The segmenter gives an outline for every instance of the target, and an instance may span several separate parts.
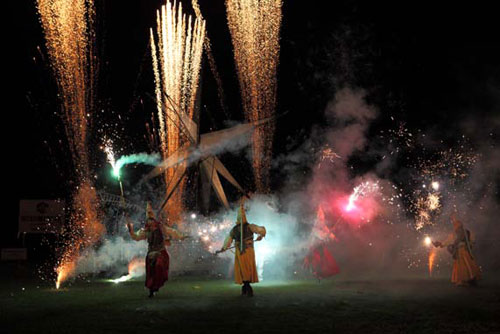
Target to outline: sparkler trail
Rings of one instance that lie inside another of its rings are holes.
[[[277,89],[276,74],[279,57],[279,37],[282,15],[282,0],[226,0],[228,26],[231,33],[234,52],[234,57],[238,74],[244,112],[248,121],[255,121],[273,116],[276,103],[276,93]],[[267,192],[274,127],[274,122],[269,122],[265,126],[257,127],[253,134],[253,164],[257,190],[263,192]]]
[[[205,21],[200,19],[193,19],[183,13],[182,4],[168,1],[157,13],[157,24],[156,35],[151,28],[150,39],[154,75],[158,117],[160,125],[160,138],[162,157],[166,158],[177,151],[188,139],[181,137],[181,127],[178,112],[185,112],[192,120],[195,112],[195,104],[198,87],[202,53],[205,36]],[[178,191],[174,193],[170,200],[171,205],[167,206],[167,213],[170,219],[178,218],[182,210],[182,197],[183,181],[179,186]],[[169,168],[165,174],[165,181],[168,186],[176,172],[175,168]],[[183,165],[177,168],[186,169]]]
[[[94,101],[94,84],[96,73],[96,58],[94,54],[94,29],[95,15],[94,4],[92,0],[37,0],[37,6],[46,42],[46,46],[51,66],[59,89],[66,135],[71,153],[79,186],[76,189],[73,198],[73,207],[69,234],[61,256],[56,267],[57,278],[56,287],[59,288],[60,284],[74,272],[76,259],[81,248],[87,247],[95,242],[103,232],[104,228],[98,220],[96,211],[97,197],[95,189],[92,184],[87,147],[88,128]]]

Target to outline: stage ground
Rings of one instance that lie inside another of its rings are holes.
[[[477,288],[456,288],[444,279],[358,281],[339,279],[321,281],[265,282],[256,285],[254,298],[239,297],[239,287],[226,280],[172,279],[155,299],[148,299],[141,280],[116,284],[104,281],[79,282],[59,290],[46,286],[14,280],[3,277],[0,289],[0,333],[99,333],[103,332],[132,333],[160,332],[165,333],[219,333],[223,332],[242,333],[329,333],[333,332],[360,333],[500,333],[500,283],[496,280],[485,281]]]

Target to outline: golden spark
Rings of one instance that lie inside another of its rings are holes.
[[[282,0],[226,0],[228,26],[231,34],[234,52],[234,57],[238,74],[244,112],[248,121],[255,121],[272,116],[275,108],[277,87],[276,80],[276,74],[279,58],[279,37],[282,15]],[[263,192],[267,191],[274,129],[274,122],[270,122],[263,126],[257,127],[252,136],[253,164],[257,190]]]
[[[37,0],[37,5],[44,34],[49,61],[59,89],[63,118],[67,137],[74,164],[79,186],[75,190],[73,201],[73,207],[71,221],[72,225],[61,256],[56,267],[57,278],[56,287],[59,288],[60,284],[72,274],[75,268],[75,262],[81,249],[87,247],[97,241],[104,230],[97,217],[96,208],[97,197],[95,189],[92,185],[87,146],[88,126],[94,103],[94,85],[96,73],[95,40],[94,26],[95,18],[94,4],[92,0]]]
[[[160,125],[160,143],[163,160],[178,151],[181,146],[188,141],[180,135],[182,127],[179,117],[180,112],[187,114],[192,120],[195,115],[195,104],[198,90],[199,78],[205,33],[205,21],[201,19],[194,19],[190,16],[183,13],[182,4],[168,0],[157,13],[157,22],[156,35],[152,28],[150,34],[150,40],[155,83],[155,89],[158,117]],[[182,208],[182,190],[184,186],[183,181],[170,200],[171,205],[167,206],[167,213],[170,219],[174,219],[180,215]],[[174,168],[169,168],[165,174],[165,181],[168,186],[171,182],[180,168],[187,168],[182,164]]]

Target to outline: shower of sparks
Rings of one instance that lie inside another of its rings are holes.
[[[433,269],[435,261],[436,255],[437,255],[437,251],[435,248],[431,248],[430,253],[429,251],[428,263],[429,275],[432,276]]]
[[[59,259],[56,266],[57,279],[56,284],[56,289],[63,282],[73,274],[76,267],[76,262],[81,251],[96,243],[105,232],[105,228],[99,221],[96,207],[98,207],[98,200],[95,188],[87,182],[79,186],[73,198],[74,203],[70,229],[67,234],[65,243],[62,255]]]
[[[71,221],[72,226],[68,231],[68,237],[56,266],[57,279],[56,288],[74,272],[76,259],[81,248],[87,247],[97,240],[103,231],[103,227],[97,218],[96,207],[97,197],[95,189],[92,185],[87,148],[88,126],[93,107],[94,97],[94,84],[96,72],[96,60],[94,46],[95,35],[93,29],[95,18],[94,4],[92,0],[38,0],[37,5],[51,67],[57,83],[62,107],[62,116],[69,146],[72,156],[79,185],[75,191],[73,198],[73,207]]]
[[[474,167],[480,158],[480,156],[469,143],[467,138],[462,136],[452,148],[432,151],[425,147],[419,145],[419,141],[413,141],[411,148],[413,154],[417,154],[417,158],[413,160],[410,166],[416,171],[414,189],[412,193],[407,195],[410,205],[409,210],[415,215],[415,229],[420,230],[426,226],[434,225],[436,220],[441,212],[442,204],[442,200],[454,198],[457,191],[465,186],[470,188],[468,177],[470,172]],[[409,131],[405,131],[404,134],[409,134]]]
[[[108,162],[112,167],[112,173],[114,177],[119,178],[120,178],[119,168],[117,168],[116,162],[111,142],[109,141],[108,140],[102,148],[105,153],[106,153]]]
[[[276,93],[277,89],[276,76],[280,48],[279,43],[279,35],[282,17],[282,0],[226,0],[227,16],[229,29],[231,34],[234,52],[234,57],[238,74],[244,112],[248,121],[255,121],[273,116],[276,103]],[[274,122],[272,121],[263,126],[257,127],[252,136],[253,166],[257,190],[263,192],[267,191],[274,130]]]
[[[224,239],[233,225],[230,221],[197,221],[193,228],[192,233],[193,235],[197,235],[202,245],[206,250],[211,252],[221,247],[223,243]]]
[[[427,204],[426,204],[430,211],[434,211],[440,208],[441,205],[440,202],[439,194],[435,194],[431,193],[433,194],[429,194],[427,198]]]
[[[341,156],[340,156],[335,152],[327,145],[322,149],[319,161],[318,168],[321,168],[321,166],[324,161],[327,161],[333,164],[335,159],[341,159]]]
[[[350,195],[348,203],[345,207],[345,211],[349,212],[353,210],[356,206],[355,204],[359,197],[378,190],[379,186],[378,187],[378,182],[374,182],[366,181],[355,187],[352,194]]]
[[[440,208],[441,208],[440,197],[439,193],[430,193],[425,197],[419,197],[414,204],[417,208],[416,223],[416,229],[419,230],[425,226],[433,224],[433,216],[438,213]]]
[[[158,118],[160,126],[160,143],[163,160],[179,149],[188,139],[181,137],[183,127],[179,118],[179,111],[187,114],[192,120],[195,116],[195,103],[198,90],[199,78],[205,33],[205,20],[195,19],[184,14],[181,3],[167,1],[157,13],[157,25],[156,34],[151,28],[150,39],[157,105]],[[178,217],[182,210],[182,190],[184,186],[183,181],[170,200],[171,205],[167,206],[167,213],[170,218]],[[173,178],[176,170],[171,167],[165,174],[165,181],[168,186]],[[176,168],[186,168],[184,165]]]

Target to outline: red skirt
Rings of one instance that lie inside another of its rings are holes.
[[[320,245],[313,247],[305,258],[304,261],[304,267],[310,269],[313,273],[313,275],[319,279],[329,277],[338,274],[340,270],[333,256],[328,249],[325,244],[320,244]]]
[[[149,289],[153,290],[157,290],[163,286],[168,279],[169,263],[169,254],[165,249],[161,251],[157,251],[149,252],[146,258],[146,279],[145,286]]]

